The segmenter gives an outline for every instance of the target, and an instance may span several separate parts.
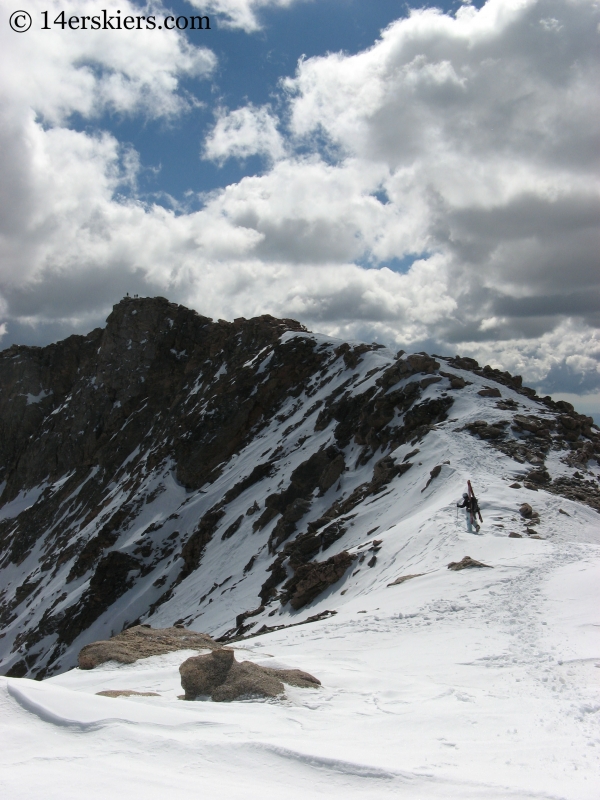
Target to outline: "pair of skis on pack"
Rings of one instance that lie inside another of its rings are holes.
[[[478,517],[480,522],[483,523],[482,517],[477,500],[474,494],[470,480],[467,481],[468,493],[470,502],[469,507],[471,524],[475,526],[476,530],[480,529],[478,528],[476,516]]]

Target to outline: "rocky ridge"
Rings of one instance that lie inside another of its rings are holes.
[[[401,499],[403,482],[422,467],[418,460],[425,438],[442,429],[494,448],[520,471],[520,487],[560,495],[600,510],[597,469],[600,433],[590,418],[577,414],[569,404],[538,397],[516,377],[468,359],[391,352],[377,344],[347,343],[309,333],[298,322],[264,317],[215,322],[164,299],[125,299],[115,306],[105,328],[43,348],[13,347],[0,353],[0,668],[5,674],[41,677],[74,665],[82,646],[144,622],[159,626],[191,625],[225,641],[275,627],[268,617],[289,618],[329,593],[344,592],[344,582],[363,565],[376,568],[382,544],[366,524],[389,495]],[[463,398],[474,398],[485,412],[480,418],[450,419]],[[433,492],[448,468],[439,463],[427,468],[420,491]]]

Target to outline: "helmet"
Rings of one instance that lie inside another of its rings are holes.
[[[468,498],[469,494],[468,496],[468,493],[464,492],[466,493],[463,493],[463,498]]]

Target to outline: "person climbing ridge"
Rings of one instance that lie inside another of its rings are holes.
[[[479,534],[480,528],[476,515],[479,515],[481,521],[481,516],[477,499],[472,491],[469,480],[468,484],[469,488],[469,492],[463,493],[462,503],[457,503],[457,508],[465,508],[467,531],[472,534],[474,525],[475,528],[475,532]]]

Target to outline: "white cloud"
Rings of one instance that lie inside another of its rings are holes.
[[[256,107],[249,105],[231,112],[219,108],[215,126],[206,141],[204,154],[206,158],[222,163],[229,158],[245,158],[255,155],[265,156],[274,161],[282,157],[285,151],[282,138],[277,129],[278,120],[272,116],[268,106]]]
[[[179,78],[185,75],[208,76],[217,64],[214,54],[205,47],[194,47],[175,31],[165,35],[154,30],[79,30],[75,32],[52,26],[51,31],[40,30],[41,11],[46,10],[51,21],[63,10],[67,19],[72,15],[91,16],[100,13],[93,0],[54,0],[50,2],[35,0],[27,4],[35,23],[26,34],[14,34],[6,23],[0,30],[0,91],[5,113],[20,114],[32,107],[46,124],[62,124],[75,112],[92,119],[107,110],[128,114],[141,112],[152,117],[177,114],[186,107],[186,99],[177,91]],[[129,0],[119,2],[121,17],[153,14],[158,18],[165,13],[160,5],[139,6]],[[1,0],[0,6],[7,20],[15,4]]]
[[[138,47],[103,37],[103,53],[91,42],[39,38],[26,53],[7,37],[2,74],[16,77],[1,81],[0,182],[0,287],[9,324],[40,323],[89,326],[125,291],[166,294],[211,316],[228,318],[264,313],[298,317],[307,324],[339,335],[468,354],[559,388],[573,385],[589,392],[599,378],[600,285],[596,244],[600,203],[596,150],[600,122],[596,86],[598,70],[598,8],[592,0],[491,0],[480,10],[466,5],[453,17],[426,9],[393,24],[371,48],[355,55],[334,54],[302,61],[288,82],[281,119],[270,108],[250,106],[221,114],[205,144],[205,156],[219,161],[259,154],[271,160],[266,171],[213,193],[199,212],[179,214],[119,197],[120,186],[134,177],[135,161],[111,134],[83,134],[67,127],[74,110],[91,119],[105,109],[158,116],[180,114],[187,100],[177,87],[180,75],[209,72],[215,58],[175,37],[153,37]],[[259,3],[221,3],[221,11],[253,13]]]
[[[573,390],[596,391],[598,400],[600,396],[600,332],[589,328],[579,322],[567,319],[562,321],[552,330],[536,338],[528,339],[516,337],[503,343],[501,353],[493,341],[476,342],[464,342],[466,351],[483,363],[509,370],[513,373],[526,375],[531,385],[541,386],[542,391],[559,391],[567,382]],[[596,412],[600,411],[600,405],[598,401]]]
[[[209,76],[217,61],[210,50],[193,47],[174,31],[167,36],[151,31],[42,31],[36,25],[24,35],[15,35],[6,24],[0,31],[0,227],[1,282],[4,289],[21,285],[29,279],[37,283],[56,270],[59,274],[72,264],[84,263],[81,248],[91,239],[106,243],[112,239],[111,215],[125,207],[114,196],[124,184],[132,180],[137,161],[136,154],[120,146],[114,137],[105,133],[89,134],[69,128],[69,119],[74,112],[91,121],[107,110],[123,114],[141,113],[150,117],[169,117],[183,112],[190,102],[177,89],[181,76]],[[98,9],[86,0],[49,3],[30,3],[29,10],[37,21],[43,8],[53,20],[62,9],[66,15],[93,15]],[[124,0],[120,4],[121,16],[165,12],[158,6],[145,9]],[[118,254],[103,246],[100,250],[110,263]],[[7,0],[1,0],[2,11],[11,10]]]

